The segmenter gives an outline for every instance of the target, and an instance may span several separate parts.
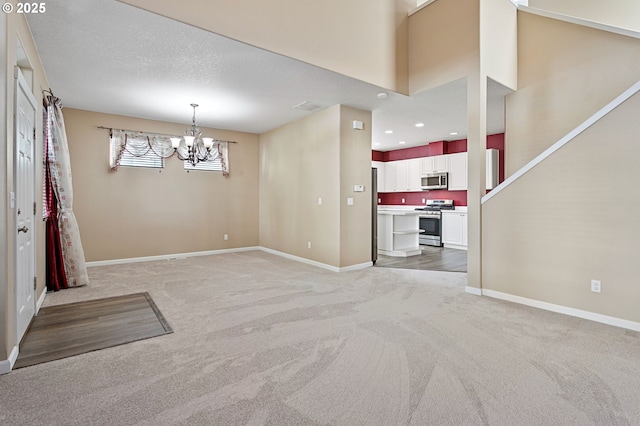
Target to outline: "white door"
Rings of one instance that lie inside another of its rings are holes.
[[[21,72],[16,68],[15,128],[15,137],[16,153],[15,166],[16,204],[14,209],[17,227],[16,232],[16,253],[15,257],[16,267],[16,307],[17,341],[20,342],[30,323],[35,313],[35,178],[35,136],[36,102]]]

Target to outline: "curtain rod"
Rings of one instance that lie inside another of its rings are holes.
[[[132,132],[136,133],[149,134],[167,136],[171,136],[173,135],[158,134],[160,133],[154,132],[147,132],[138,130],[124,129],[115,128],[102,126],[97,126],[98,129],[111,130],[109,131],[117,130],[127,132]],[[214,141],[217,142],[238,143],[237,141],[233,141],[216,139],[214,137]]]

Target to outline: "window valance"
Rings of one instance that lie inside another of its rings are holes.
[[[132,158],[140,163],[135,165],[146,167],[162,167],[163,160],[177,154],[178,158],[187,162],[189,157],[187,145],[181,144],[175,149],[172,145],[171,139],[176,137],[171,135],[133,131],[120,129],[109,129],[111,134],[111,147],[110,166],[112,171],[117,171],[123,161],[123,157]],[[203,151],[200,157],[206,159],[197,163],[184,168],[190,170],[220,170],[224,176],[229,176],[228,147],[230,141],[214,140],[213,147],[207,152]],[[161,165],[157,165],[156,161],[159,161]],[[198,149],[204,149],[201,145]]]

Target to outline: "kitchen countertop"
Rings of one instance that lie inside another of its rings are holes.
[[[418,211],[412,210],[390,209],[382,209],[378,208],[377,214],[390,215],[418,215],[421,213]]]
[[[445,213],[467,213],[467,206],[462,206],[460,207],[455,207],[455,209],[453,210],[443,210],[440,212]]]

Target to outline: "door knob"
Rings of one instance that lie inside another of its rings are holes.
[[[23,227],[18,228],[18,233],[23,232],[25,233],[28,232],[29,229],[25,226],[21,226]]]

